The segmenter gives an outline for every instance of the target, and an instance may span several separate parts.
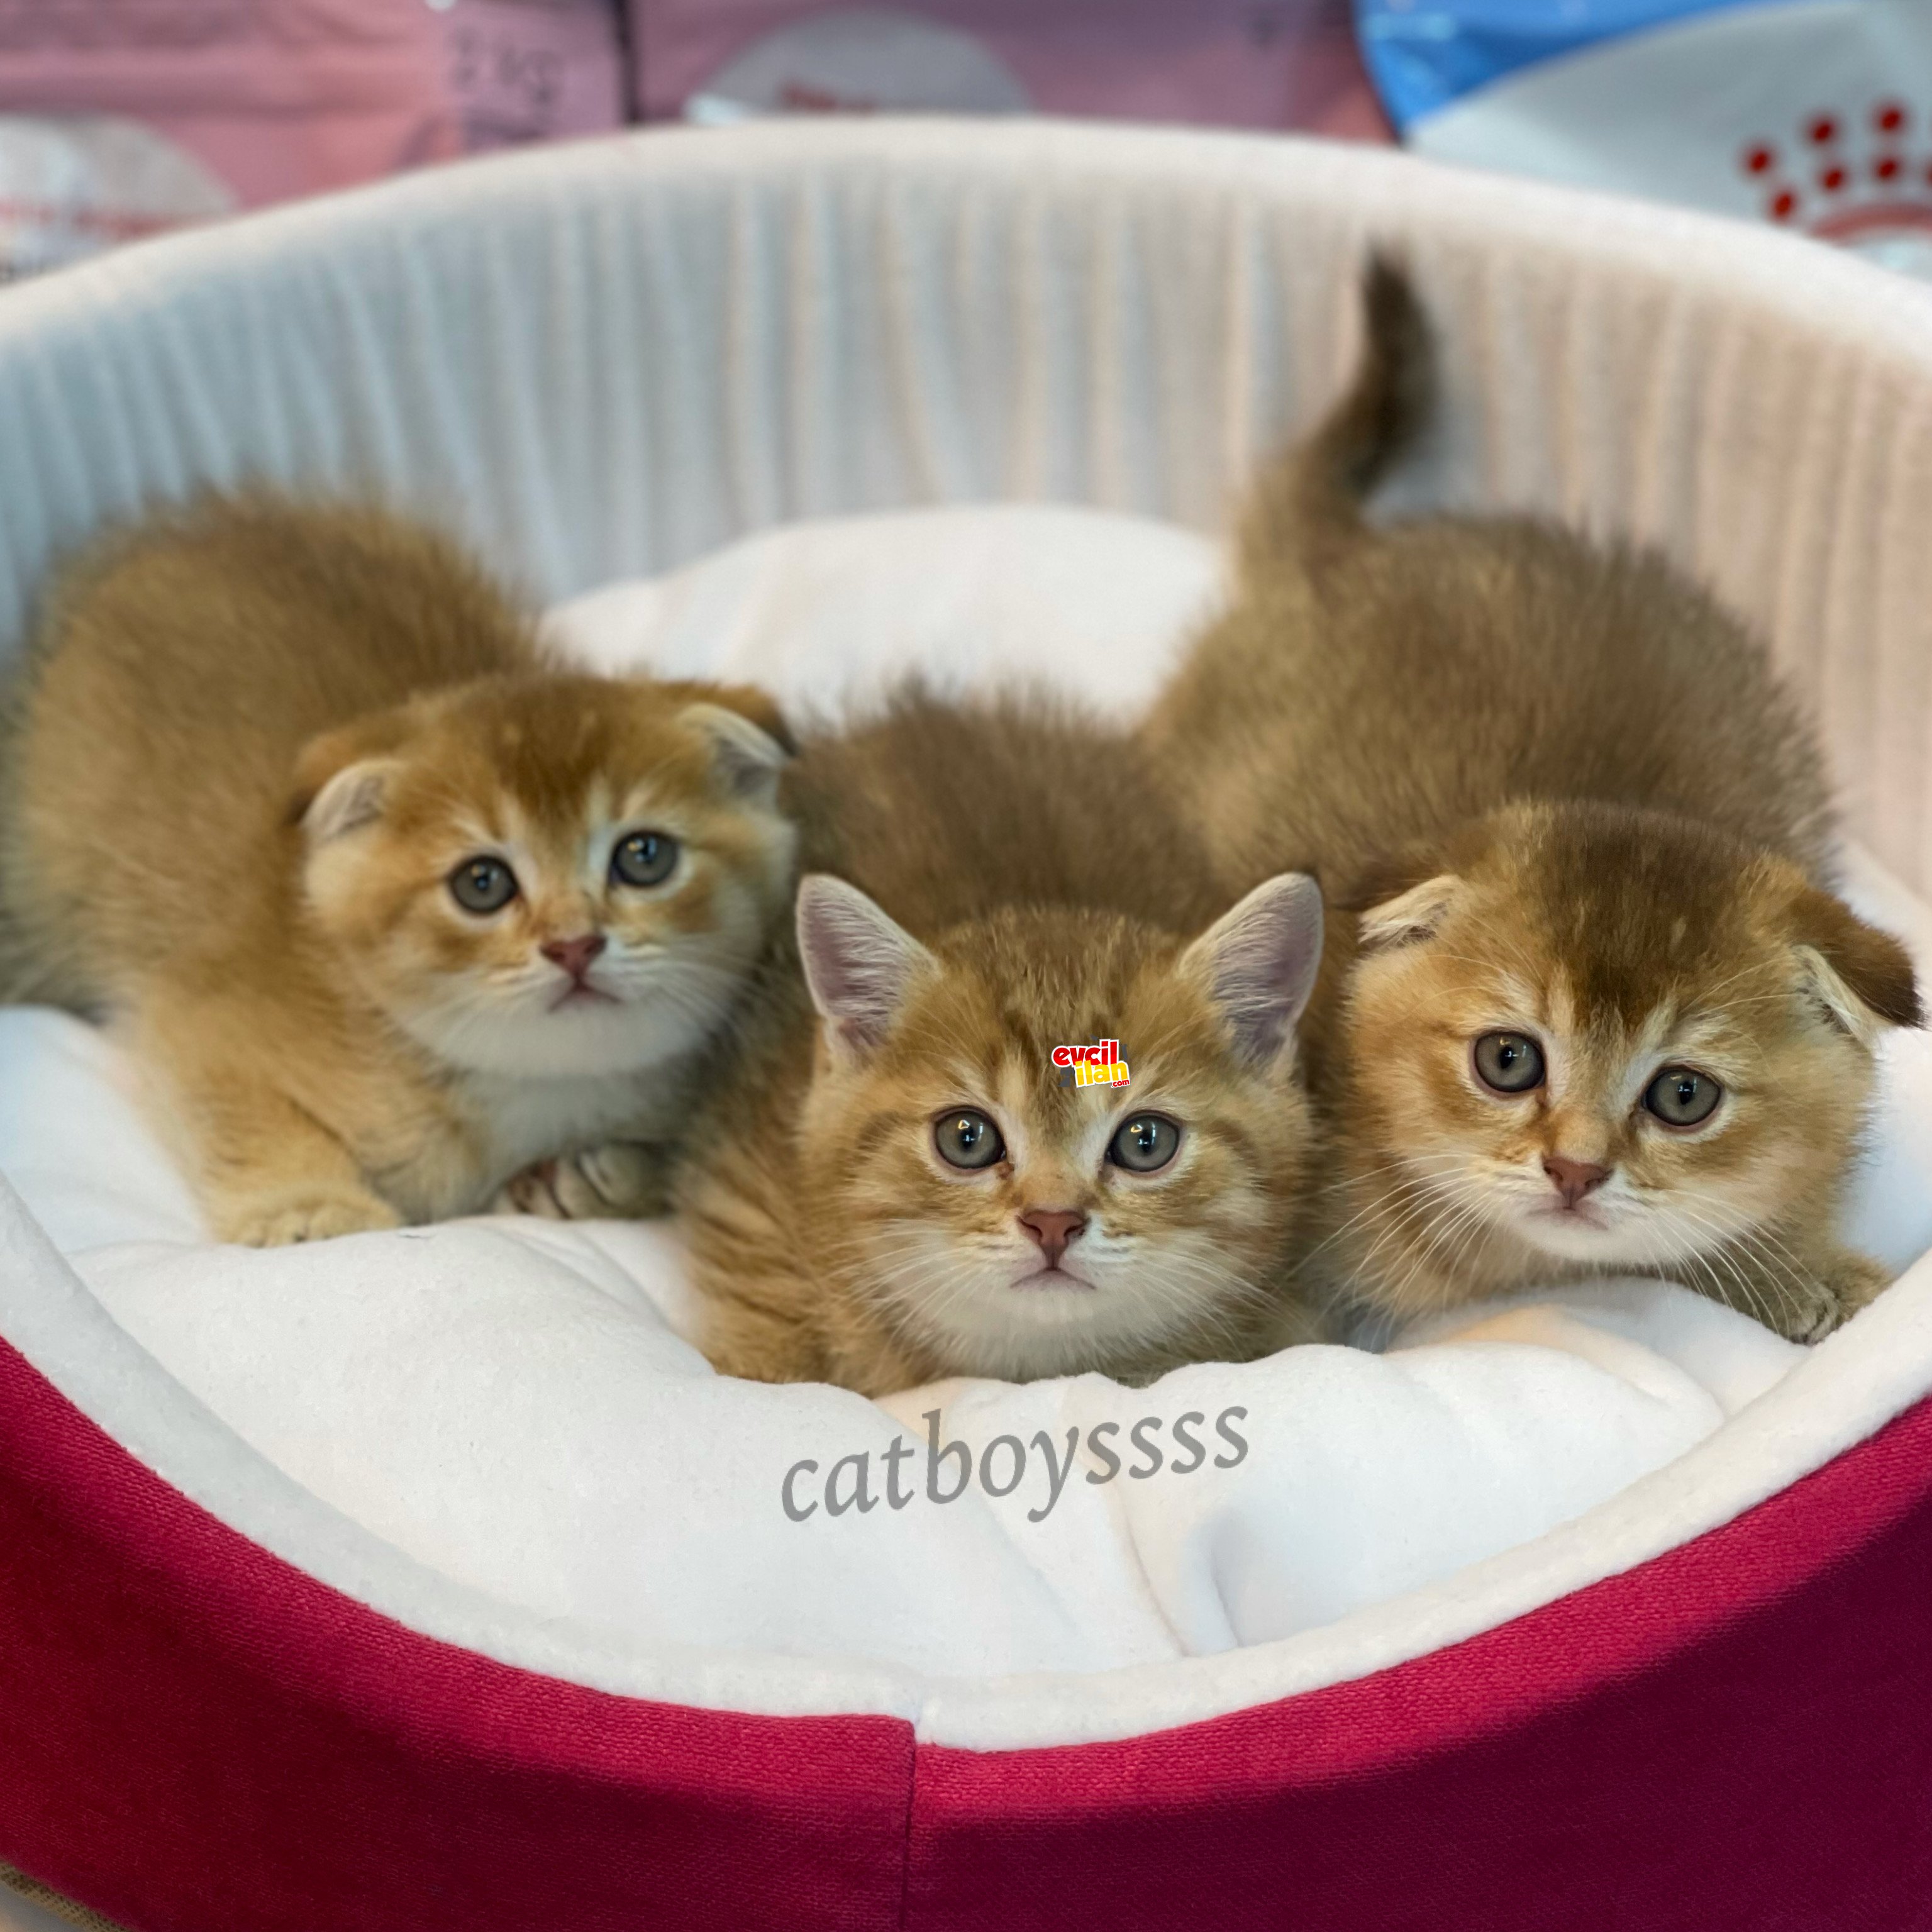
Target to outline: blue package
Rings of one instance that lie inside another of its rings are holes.
[[[1768,224],[1858,251],[1888,266],[1932,278],[1932,0],[1354,0],[1366,63],[1406,145],[1440,160],[1664,201]]]
[[[1387,110],[1399,130],[1458,98],[1517,69],[1657,25],[1730,7],[1766,4],[1766,0],[1355,0],[1358,29],[1364,59]]]

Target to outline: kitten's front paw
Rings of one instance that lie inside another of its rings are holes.
[[[490,1212],[501,1215],[525,1214],[556,1220],[570,1219],[556,1190],[556,1176],[560,1162],[554,1160],[536,1163],[512,1177],[499,1190],[490,1204]]]
[[[352,1233],[396,1228],[403,1225],[401,1216],[387,1203],[373,1194],[344,1192],[278,1197],[267,1201],[238,1204],[216,1215],[214,1232],[221,1241],[254,1246],[273,1246],[318,1240]]]
[[[582,1215],[622,1218],[650,1218],[668,1214],[670,1207],[669,1180],[670,1160],[664,1148],[644,1142],[612,1141],[581,1152],[561,1164],[562,1183],[568,1204],[576,1199],[602,1204],[581,1208]],[[574,1219],[580,1210],[572,1206]]]
[[[1880,1263],[1856,1251],[1844,1250],[1833,1256],[1821,1271],[1816,1301],[1798,1312],[1797,1319],[1786,1332],[1791,1340],[1809,1344],[1821,1341],[1875,1298],[1892,1282],[1892,1274]]]
[[[1787,1340],[1819,1343],[1892,1286],[1892,1273],[1870,1256],[1846,1248],[1827,1258],[1802,1293],[1780,1282],[1781,1300],[1776,1328]]]
[[[650,1217],[668,1211],[668,1160],[662,1148],[644,1142],[611,1142],[558,1159],[538,1163],[511,1179],[496,1198],[495,1210],[563,1220]]]

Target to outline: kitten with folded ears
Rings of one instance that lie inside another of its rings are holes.
[[[1362,502],[1425,422],[1433,382],[1427,324],[1404,276],[1378,263],[1366,281],[1368,350],[1352,391],[1308,443],[1262,478],[1246,512],[1231,608],[1198,641],[1146,728],[1148,749],[1232,885],[1292,865],[1314,870],[1330,894],[1330,958],[1306,1034],[1330,1159],[1311,1265],[1340,1303],[1395,1318],[1528,1286],[1604,1272],[1652,1272],[1726,1300],[1796,1339],[1822,1336],[1880,1290],[1882,1270],[1842,1243],[1836,1224],[1868,1108],[1879,1034],[1921,1017],[1912,965],[1898,943],[1858,919],[1832,891],[1830,802],[1818,747],[1756,640],[1700,590],[1654,554],[1591,543],[1546,521],[1443,516],[1372,526]]]
[[[808,874],[798,893],[796,956],[773,960],[760,1018],[686,1152],[677,1186],[702,1306],[701,1346],[723,1372],[764,1380],[827,1379],[873,1395],[957,1373],[1022,1379],[1095,1370],[1139,1381],[1190,1359],[1251,1356],[1295,1330],[1298,1306],[1286,1265],[1310,1150],[1307,1107],[1294,1074],[1294,1031],[1320,954],[1321,902],[1306,879],[1268,880],[1229,910],[1125,736],[1029,703],[956,706],[910,692],[868,725],[806,744],[783,790],[801,820]],[[1052,1049],[1104,1036],[1120,1040],[1130,1084],[1090,1089],[1058,1084]]]
[[[573,676],[543,658],[528,616],[452,544],[385,513],[260,498],[207,499],[104,541],[58,580],[11,698],[0,801],[0,991],[96,1014],[127,1041],[218,1238],[267,1245],[439,1218],[483,1208],[529,1164],[584,1213],[662,1206],[663,1152],[703,1058],[729,1019],[790,890],[795,838],[775,798],[785,733],[769,700],[744,689]]]

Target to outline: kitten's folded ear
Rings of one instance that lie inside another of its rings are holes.
[[[1360,907],[1358,942],[1364,952],[1390,948],[1433,936],[1462,890],[1462,881],[1454,874],[1438,874],[1394,895]]]
[[[862,1058],[884,1040],[915,980],[937,964],[932,954],[859,889],[826,874],[812,874],[802,879],[797,895],[796,927],[802,970],[814,1006],[825,1022],[825,1037],[836,1058]]]
[[[389,748],[386,734],[374,737],[365,724],[323,734],[305,746],[297,762],[294,790],[287,812],[288,823],[301,826],[311,846],[324,844],[368,824],[381,815],[389,782],[399,768],[399,760],[382,754]]]
[[[664,682],[661,688],[672,697],[694,706],[707,706],[731,712],[748,722],[776,743],[788,757],[797,754],[797,741],[776,700],[766,691],[754,686],[716,683],[698,680],[675,680]]]
[[[1880,1024],[1918,1026],[1924,1017],[1910,956],[1897,939],[1858,919],[1843,902],[1826,892],[1808,886],[1800,893],[1794,908],[1797,955],[1806,985],[1834,1022],[1856,1038],[1868,1041]]]
[[[736,687],[720,687],[707,693],[704,700],[688,704],[679,714],[680,722],[699,730],[712,741],[718,766],[728,785],[740,796],[766,805],[775,802],[780,770],[794,754],[796,748],[775,705],[761,693]],[[744,705],[726,701],[742,698]],[[754,699],[756,715],[750,707]]]
[[[1322,956],[1323,912],[1321,892],[1312,878],[1287,873],[1268,880],[1251,892],[1185,950],[1180,964],[1223,1012],[1243,1058],[1261,1064],[1273,1059],[1287,1043],[1312,991]]]

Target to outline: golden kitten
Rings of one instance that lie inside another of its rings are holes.
[[[1352,392],[1308,444],[1261,481],[1242,530],[1235,602],[1196,646],[1148,726],[1147,742],[1232,884],[1292,866],[1313,869],[1330,894],[1330,962],[1308,1026],[1312,1072],[1332,1148],[1315,1263],[1338,1295],[1397,1316],[1580,1274],[1650,1270],[1728,1300],[1800,1339],[1824,1334],[1884,1285],[1878,1266],[1840,1244],[1834,1224],[1871,1089],[1875,1036],[1920,1016],[1911,964],[1898,944],[1858,920],[1831,891],[1828,800],[1819,749],[1754,638],[1661,558],[1525,519],[1441,516],[1374,528],[1360,503],[1426,418],[1431,380],[1426,325],[1403,277],[1378,264],[1367,280],[1368,352]]]
[[[1163,808],[1127,738],[1034,706],[951,706],[911,693],[866,728],[808,745],[785,781],[814,864],[797,898],[798,958],[774,961],[763,1017],[689,1155],[680,1186],[704,1308],[703,1346],[722,1371],[763,1380],[828,1379],[874,1395],[954,1373],[1023,1378],[1094,1370],[1142,1379],[1185,1360],[1251,1354],[1288,1338],[1297,1324],[1284,1260],[1300,1203],[1310,1136],[1306,1102],[1293,1076],[1294,1030],[1320,956],[1320,897],[1307,879],[1271,880],[1222,915],[1205,865]],[[1130,1078],[1124,1087],[1059,1085],[1054,1048],[1116,1039]]]
[[[783,729],[767,700],[747,691],[567,675],[543,661],[526,616],[448,542],[383,514],[260,500],[208,500],[104,542],[58,584],[14,700],[0,830],[0,910],[7,992],[99,1012],[134,1050],[218,1237],[254,1244],[298,1240],[476,1210],[530,1162],[620,1139],[567,1174],[583,1210],[644,1208],[659,1177],[644,1147],[676,1124],[692,1062],[730,1016],[790,885],[794,835],[776,803]]]

